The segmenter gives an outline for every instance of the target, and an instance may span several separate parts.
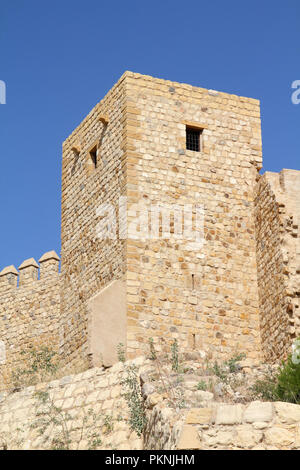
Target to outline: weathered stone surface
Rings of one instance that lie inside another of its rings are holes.
[[[189,410],[189,411],[186,418],[186,423],[189,424],[206,424],[210,423],[212,415],[213,410],[210,408],[197,408]]]
[[[233,444],[234,442],[234,436],[233,432],[227,431],[219,431],[216,437],[216,443],[222,446],[229,446]]]
[[[259,443],[262,440],[263,436],[262,432],[253,429],[251,426],[247,425],[241,425],[236,428],[236,444],[242,448],[249,448],[253,447]]]
[[[62,188],[62,263],[59,275],[59,255],[49,251],[37,263],[32,257],[21,264],[18,271],[11,265],[0,272],[0,390],[12,389],[14,371],[26,366],[22,349],[47,347],[59,353],[61,365],[60,376],[70,374],[59,382],[55,381],[50,386],[56,404],[76,415],[76,409],[90,405],[107,413],[115,407],[123,411],[119,372],[124,371],[123,363],[115,364],[110,372],[89,370],[94,364],[108,366],[117,361],[116,344],[122,341],[128,357],[133,358],[149,351],[149,338],[153,336],[156,353],[169,351],[174,338],[180,338],[180,351],[190,357],[228,359],[233,353],[244,352],[248,356],[242,366],[248,372],[264,358],[272,362],[288,354],[293,336],[300,334],[299,283],[299,223],[300,171],[293,170],[257,175],[262,163],[260,108],[256,100],[127,72],[63,143]],[[174,237],[174,223],[169,232],[140,236],[141,224],[135,224],[144,208],[156,209],[192,206],[191,214],[195,215],[195,205],[203,200],[205,204],[203,246],[194,248],[189,237]],[[297,425],[300,411],[293,406],[276,404],[274,414],[269,403],[253,403],[247,406],[243,419],[257,431],[268,428],[268,447],[280,445],[272,441],[273,424]],[[221,435],[207,433],[211,445],[235,445],[231,434],[241,422],[240,410],[237,405],[231,409],[225,407],[218,411],[215,426],[231,426],[232,430]],[[10,418],[24,420],[33,405],[21,394],[18,400],[3,397],[0,404],[5,432],[10,428]],[[157,419],[167,446],[175,446],[179,425],[167,424],[162,412]],[[193,377],[187,384],[187,395],[195,399],[194,407],[200,401],[213,401],[211,392],[196,390],[197,384]],[[189,149],[186,143],[186,133],[190,126],[199,130],[199,151]],[[241,399],[228,385],[218,384],[214,386],[215,395],[225,399]],[[164,399],[154,391],[146,403],[152,409]],[[208,417],[202,412],[199,425],[206,431]],[[126,199],[127,211],[122,214],[120,197]],[[38,448],[41,439],[32,435],[31,444]],[[103,211],[105,207],[112,216],[108,221]],[[258,434],[248,430],[254,442]],[[144,360],[138,358],[135,363],[139,367]],[[276,428],[275,441],[281,431]],[[196,413],[188,418],[196,421]],[[43,390],[44,384],[34,390]],[[284,432],[293,432],[283,426]],[[128,445],[121,441],[120,448]]]
[[[64,417],[70,431],[68,437],[71,441],[71,449],[88,449],[91,445],[91,435],[101,439],[102,443],[96,446],[102,449],[116,448],[133,449],[141,448],[143,442],[130,428],[128,421],[128,408],[123,395],[124,389],[121,385],[125,369],[132,363],[128,362],[122,365],[117,373],[112,367],[106,371],[100,383],[106,387],[99,387],[99,374],[101,369],[95,368],[77,375],[70,375],[49,383],[44,383],[4,397],[0,404],[0,446],[3,439],[9,450],[14,449],[51,449],[52,440],[61,428],[48,426],[39,437],[39,425],[36,429],[33,425],[37,423],[37,410],[41,405],[35,393],[37,391],[49,391],[49,401],[46,401],[46,410],[52,403],[59,411],[59,420]],[[141,367],[146,363],[144,358],[138,361]],[[53,418],[58,417],[53,410]]]
[[[199,436],[199,434],[196,427],[194,426],[188,425],[184,425],[178,442],[177,447],[179,450],[184,449],[201,449],[201,444]]]
[[[278,417],[280,421],[288,424],[299,423],[300,423],[300,409],[299,405],[289,403],[279,402],[274,404]]]
[[[293,444],[295,437],[293,432],[286,429],[282,427],[276,426],[273,427],[265,431],[265,440],[266,444],[276,446],[280,448],[289,446]]]
[[[196,396],[198,400],[199,398],[199,401],[209,401],[213,400],[214,396],[211,392],[204,391],[198,390],[194,393],[195,398]]]
[[[253,424],[253,428],[256,429],[261,430],[259,429],[264,429],[268,427],[269,423],[263,422],[254,422]]]
[[[256,401],[248,405],[244,413],[244,421],[251,423],[257,422],[258,421],[263,422],[261,421],[267,422],[271,421],[273,417],[273,407],[271,403],[265,403],[257,401]]]

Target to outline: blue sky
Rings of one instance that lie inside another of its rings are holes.
[[[1,202],[0,269],[13,263],[17,268],[24,259],[31,257],[39,258],[46,250],[60,250],[60,213],[61,143],[126,70],[255,98],[261,99],[264,161],[264,170],[279,171],[283,168],[299,168],[299,136],[300,106],[291,103],[291,85],[294,80],[300,80],[300,0],[273,1],[243,0],[184,0],[118,1],[36,0],[2,0],[0,7],[0,80],[5,80],[7,87],[7,105],[0,105],[0,154],[1,158],[0,189]]]

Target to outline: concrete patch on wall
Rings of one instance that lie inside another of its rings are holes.
[[[92,297],[88,302],[89,322],[88,321],[89,353],[93,367],[102,365],[106,367],[110,366],[118,361],[117,352],[117,346],[122,342],[126,348],[126,290],[124,281],[116,280],[111,283],[99,293]]]

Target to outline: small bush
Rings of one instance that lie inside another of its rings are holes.
[[[277,376],[270,370],[266,373],[264,378],[256,381],[255,383],[251,388],[251,392],[253,393],[253,397],[255,398],[259,398],[266,401],[276,401],[276,390]]]
[[[172,358],[172,370],[177,373],[181,372],[180,371],[179,358],[179,352],[178,343],[176,339],[175,339],[172,344],[171,346]]]
[[[277,383],[275,391],[278,400],[293,403],[300,404],[300,364],[295,364],[290,356],[286,362],[281,368],[277,378]]]
[[[118,359],[119,361],[124,363],[126,361],[126,357],[125,348],[123,343],[119,343],[117,347],[117,351]]]
[[[94,450],[99,448],[102,443],[100,436],[100,417],[94,412],[92,408],[85,410],[83,406],[81,416],[75,428],[74,425],[74,417],[62,408],[56,405],[50,395],[49,391],[38,391],[35,393],[36,403],[36,417],[31,426],[32,429],[36,429],[38,435],[41,437],[43,446],[51,450],[70,450],[72,442],[72,432],[76,430],[80,436],[80,440],[86,439],[88,450]],[[106,414],[102,426],[105,430],[105,433],[108,434],[112,431],[113,427],[112,419]],[[80,442],[77,442],[77,449],[78,447]]]
[[[227,361],[224,363],[229,367],[229,371],[230,373],[234,373],[236,372],[240,369],[239,364],[239,362],[246,358],[246,354],[244,353],[239,353],[241,354],[237,354],[231,358]]]
[[[239,354],[237,354],[229,359],[225,361],[224,361],[220,364],[217,362],[214,363],[213,366],[208,366],[208,370],[219,378],[222,382],[227,383],[229,383],[228,382],[230,378],[229,374],[233,374],[239,371],[240,370],[239,363],[242,360],[247,356],[243,353]]]
[[[205,381],[203,380],[202,380],[198,383],[197,388],[197,390],[206,391],[207,391],[207,385]]]
[[[55,378],[58,370],[59,369],[58,356],[56,352],[44,346],[39,351],[33,347],[26,351],[25,350],[21,351],[21,355],[24,356],[24,360],[25,364],[23,368],[19,368],[11,375],[15,390],[19,390],[21,388],[37,384],[37,383],[51,380]]]
[[[300,404],[300,371],[299,348],[299,338],[293,347],[293,353],[282,365],[278,372],[274,374],[270,372],[262,380],[258,380],[252,388],[252,390],[257,397],[272,401],[282,401],[291,403]]]
[[[154,341],[153,338],[149,338],[150,355],[150,359],[154,361],[157,359],[157,356],[154,345]]]
[[[142,435],[146,425],[147,421],[144,406],[143,400],[140,393],[140,389],[138,379],[138,368],[134,365],[129,365],[126,369],[126,377],[121,384],[126,388],[125,399],[126,399],[130,414],[129,422],[130,428],[136,432],[138,436]]]

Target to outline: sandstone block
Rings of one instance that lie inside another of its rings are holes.
[[[237,427],[236,444],[243,448],[250,448],[256,445],[260,442],[261,442],[263,435],[261,431],[255,430],[250,426],[248,425],[242,425]]]
[[[242,422],[242,419],[243,409],[242,405],[221,405],[217,408],[216,417],[216,424],[218,425],[222,424],[225,425],[229,425],[238,424]]]
[[[182,449],[201,449],[201,443],[197,429],[197,428],[191,425],[184,425],[177,445],[177,449],[181,450]]]
[[[258,422],[268,422],[272,420],[273,416],[273,408],[271,403],[265,403],[257,401],[255,401],[250,404],[245,411],[244,416],[244,421],[249,423]]]
[[[198,391],[194,392],[195,397],[201,401],[212,401],[214,397],[213,393],[205,391],[200,390],[196,390]]]
[[[186,418],[186,423],[189,424],[206,424],[210,423],[212,415],[212,409],[210,408],[195,408],[190,410],[189,410],[188,414]]]
[[[278,448],[290,446],[294,441],[294,433],[284,428],[283,428],[277,426],[270,428],[265,432],[265,440],[266,444],[278,447],[280,447]]]
[[[277,415],[280,421],[288,424],[299,423],[300,423],[300,405],[292,404],[290,403],[278,402],[274,404]]]

